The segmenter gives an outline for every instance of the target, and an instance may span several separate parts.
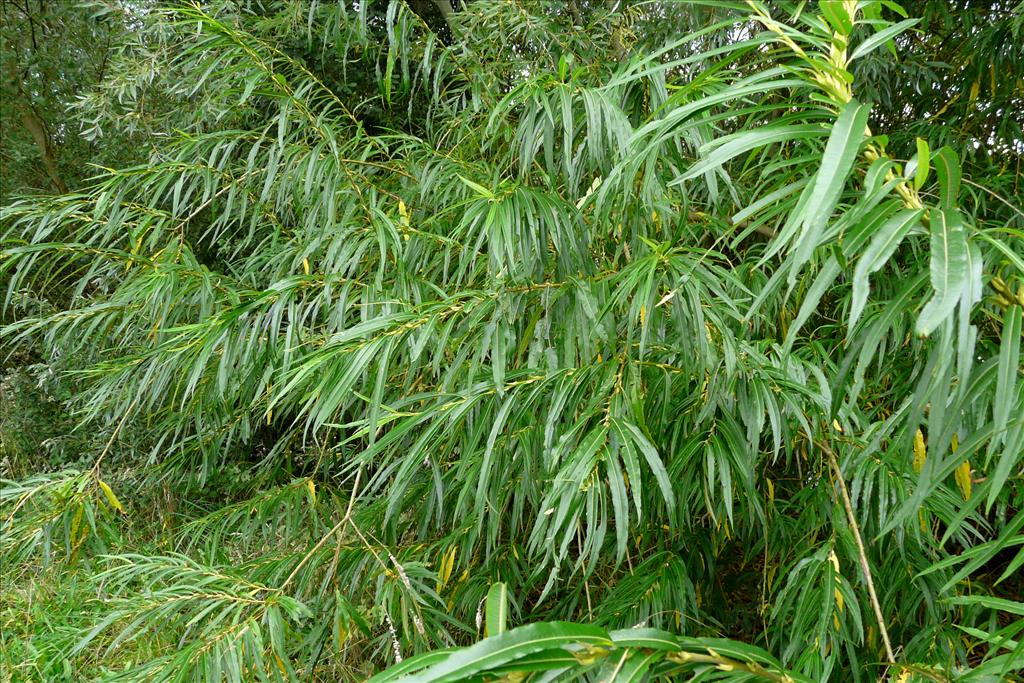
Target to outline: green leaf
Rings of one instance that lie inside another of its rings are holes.
[[[808,199],[802,213],[802,230],[797,240],[790,278],[795,278],[797,271],[810,257],[820,240],[822,232],[833,212],[855,162],[865,134],[870,108],[852,99],[843,108],[833,127],[824,151],[821,164]]]
[[[843,36],[847,36],[852,32],[853,26],[853,19],[847,9],[847,3],[842,0],[821,0],[819,4],[819,8],[826,19],[836,32]]]
[[[919,336],[926,337],[951,315],[964,292],[968,284],[967,242],[961,216],[957,209],[934,209],[930,228],[931,234],[930,280],[934,294],[921,311],[915,326],[915,331]]]
[[[567,649],[551,648],[523,656],[506,665],[493,667],[488,670],[489,675],[499,676],[511,673],[518,673],[534,671],[558,671],[567,668],[577,668],[580,664],[579,660]]]
[[[944,146],[931,157],[934,164],[940,188],[940,207],[945,210],[951,210],[958,205],[959,190],[961,179],[960,159],[956,152],[948,146]]]
[[[917,164],[914,176],[914,185],[917,190],[921,189],[927,180],[929,174],[930,166],[929,147],[927,141],[919,137],[916,138],[917,156]]]
[[[389,683],[406,678],[417,671],[446,660],[452,654],[458,652],[461,648],[443,648],[428,652],[422,653],[406,659],[375,675],[368,679],[366,683]]]
[[[728,135],[704,146],[702,150],[710,152],[681,176],[671,182],[670,186],[677,185],[687,180],[717,168],[726,162],[739,155],[750,150],[799,139],[818,137],[828,132],[819,125],[787,125],[785,126],[770,126]]]
[[[1022,308],[1017,305],[1009,305],[1003,325],[998,366],[997,382],[993,405],[993,425],[994,435],[991,443],[990,454],[997,445],[1005,442],[1011,444],[1006,436],[1007,428],[1013,410],[1021,404],[1018,390],[1018,375],[1022,368],[1021,347],[1022,321]],[[992,480],[986,507],[991,508],[1015,465],[1021,460],[1022,454],[1012,452],[1012,448],[1006,448],[991,475]]]
[[[889,260],[907,233],[918,224],[923,213],[923,209],[905,209],[892,216],[879,228],[858,260],[853,277],[853,290],[848,325],[850,331],[854,328],[866,303],[870,289],[870,275],[881,269]]]
[[[498,635],[506,631],[508,614],[508,592],[506,584],[502,582],[492,584],[486,597],[485,610],[485,636],[492,636]]]
[[[983,595],[971,595],[967,596],[957,596],[947,600],[952,604],[973,606],[977,605],[1002,612],[1013,614],[1020,616],[1024,616],[1024,602],[1020,602],[1007,599]]]
[[[416,675],[416,680],[425,683],[442,683],[448,681],[462,681],[477,673],[484,672],[538,652],[573,644],[581,644],[593,647],[612,647],[613,643],[605,630],[595,626],[576,624],[565,622],[549,622],[521,626],[498,635],[487,638],[470,647],[450,653],[442,660]]]
[[[608,634],[617,647],[627,647],[677,651],[681,648],[677,636],[669,632],[658,629],[648,628],[632,628],[612,631]]]
[[[655,477],[667,506],[670,511],[675,508],[675,495],[665,466],[657,450],[637,426],[629,422],[616,420],[615,423],[621,438],[630,441],[639,450],[646,460]]]
[[[896,23],[874,33],[856,46],[849,57],[849,61],[853,61],[869,53],[881,45],[887,43],[907,29],[917,24],[921,18],[912,18]]]

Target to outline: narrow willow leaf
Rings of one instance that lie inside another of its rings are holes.
[[[615,654],[607,660],[601,670],[601,674],[614,675],[614,680],[623,683],[642,683],[649,680],[649,671],[654,665],[665,657],[665,653],[661,651],[636,651],[627,649]]]
[[[858,260],[853,277],[853,290],[848,325],[850,331],[854,328],[865,306],[870,289],[870,275],[881,269],[888,261],[908,232],[917,225],[924,212],[923,208],[916,210],[907,209],[901,211],[890,218],[879,228]]]
[[[612,631],[608,634],[617,647],[628,647],[677,651],[681,648],[678,637],[669,632],[658,629],[644,628],[631,628]]]
[[[881,45],[886,43],[921,21],[919,18],[912,18],[896,23],[874,33],[855,47],[852,52],[849,58],[851,62],[862,56],[866,55]]]
[[[1024,602],[1020,602],[1003,598],[983,595],[966,595],[950,598],[948,601],[953,604],[962,605],[977,605],[998,611],[1020,616],[1024,616]]]
[[[552,648],[523,656],[509,664],[490,668],[487,674],[491,676],[505,676],[511,680],[515,680],[515,674],[544,671],[556,674],[568,668],[574,668],[580,666],[580,661],[575,654],[566,649]]]
[[[485,608],[485,636],[492,636],[500,635],[506,631],[508,612],[508,590],[506,584],[502,582],[495,582],[490,588],[486,597]]]
[[[1022,307],[1012,304],[1007,310],[1002,332],[996,389],[993,405],[993,425],[994,433],[992,444],[1007,444],[998,460],[995,468],[991,475],[991,486],[986,506],[990,509],[1014,467],[1019,465],[1024,455],[1015,451],[1015,432],[1011,433],[1008,428],[1013,410],[1018,408],[1023,404],[1018,377],[1022,367],[1021,350],[1022,318]],[[989,449],[990,458],[995,446]]]
[[[926,182],[929,174],[930,166],[929,149],[928,142],[919,137],[916,139],[917,155],[917,165],[914,176],[914,183],[915,189],[921,189]]]
[[[849,3],[835,0],[824,0],[819,3],[819,8],[823,15],[835,31],[837,33],[844,36],[849,35],[852,31],[854,18],[851,13]]]
[[[975,359],[975,350],[978,334],[978,329],[976,325],[971,324],[971,320],[973,308],[981,299],[983,294],[983,274],[984,264],[980,246],[971,240],[968,244],[968,283],[967,288],[959,303],[958,327],[957,369],[959,376],[959,380],[962,386],[968,386]]]
[[[1016,305],[1012,305],[1007,308],[1002,328],[996,389],[993,401],[993,419],[995,435],[993,443],[1003,442],[1002,434],[1006,429],[1009,418],[1017,397],[1016,390],[1018,376],[1021,371],[1021,342],[1022,308]]]
[[[826,131],[817,125],[786,125],[765,127],[750,131],[742,132],[723,137],[704,147],[709,152],[681,176],[669,184],[673,186],[707,172],[718,168],[728,161],[745,152],[775,144],[824,135]]]
[[[458,550],[458,545],[452,545],[442,556],[439,562],[438,571],[437,591],[440,591],[446,586],[451,576]]]
[[[961,169],[959,156],[950,146],[944,146],[931,157],[934,164],[940,188],[940,205],[943,210],[952,211],[958,204],[959,190],[961,179]]]
[[[837,258],[833,255],[825,264],[809,289],[796,315],[790,325],[783,343],[783,347],[787,353],[792,347],[802,326],[817,309],[822,298],[832,286],[841,271],[841,267]]]
[[[595,626],[560,622],[549,622],[522,626],[483,640],[473,646],[450,653],[441,661],[422,671],[416,676],[416,680],[425,683],[438,683],[467,680],[474,675],[511,662],[528,655],[557,647],[574,644],[609,647],[613,644],[605,630]]]
[[[802,229],[794,251],[794,260],[790,277],[792,281],[800,267],[806,262],[819,242],[825,226],[833,212],[855,162],[865,134],[870,107],[851,99],[843,108],[832,129],[822,157],[822,163],[815,178],[809,198],[802,211]]]
[[[924,435],[921,429],[917,429],[914,437],[913,446],[913,467],[916,472],[921,472],[926,462],[927,452]]]
[[[125,514],[125,509],[109,485],[104,482],[104,481],[97,479],[97,483],[104,495],[106,499],[112,507],[120,513]]]
[[[931,235],[930,279],[933,291],[932,297],[922,310],[915,325],[915,331],[919,336],[926,337],[951,315],[968,285],[967,242],[960,212],[954,209],[937,209],[933,211],[930,229]]]
[[[663,462],[657,450],[637,426],[631,423],[622,421],[616,421],[620,435],[632,442],[644,457],[654,475],[666,504],[670,512],[675,506],[675,495],[669,478]],[[633,478],[633,484],[635,487],[637,479]]]
[[[400,680],[407,680],[414,673],[437,663],[446,661],[453,653],[458,652],[458,648],[443,648],[423,653],[404,660],[368,679],[366,683],[389,683]]]
[[[969,500],[971,496],[972,490],[971,465],[969,460],[965,460],[960,464],[955,471],[955,480],[962,494],[965,501]]]

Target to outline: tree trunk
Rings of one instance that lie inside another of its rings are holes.
[[[65,193],[69,190],[60,175],[55,156],[45,124],[29,105],[22,110],[22,122],[32,136],[40,152],[41,157],[48,176],[58,192]]]
[[[438,9],[446,23],[451,27],[450,18],[455,10],[451,0],[432,0]]]

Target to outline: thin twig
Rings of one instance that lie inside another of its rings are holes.
[[[895,658],[872,578],[870,567],[867,558],[865,548],[846,485],[834,452],[824,444],[819,444],[822,449],[826,453],[836,481],[838,484],[848,521],[852,529],[858,551],[859,559],[866,581],[869,597],[881,635],[883,641],[888,664],[892,665],[896,664]]]
[[[354,503],[358,493],[363,467],[361,465],[357,473],[354,484],[352,493],[345,513],[341,520],[318,541],[316,545],[305,555],[292,571],[278,590],[283,591],[297,575],[302,568],[323,545],[328,541],[330,537],[336,533],[341,534],[345,525],[347,525],[351,520]],[[340,547],[340,536],[339,538],[339,549]]]
[[[92,469],[92,474],[94,477],[98,476],[99,468],[100,464],[111,448],[112,445],[128,418],[140,399],[136,398],[125,411],[122,417],[110,437],[105,447],[96,461]]]

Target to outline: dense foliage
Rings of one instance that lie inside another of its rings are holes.
[[[1024,11],[1007,3],[920,3],[910,15],[894,2],[728,2],[207,0],[167,5],[128,1],[33,10],[34,0],[4,0],[4,13],[76,37],[80,55],[103,55],[98,73],[80,57],[55,61],[5,27],[5,57],[31,64],[9,85],[35,118],[68,117],[40,140],[29,120],[6,147],[3,229],[2,548],[0,669],[12,680],[227,681],[280,680],[602,680],[1003,680],[1024,670],[1024,398],[1021,351],[1024,304],[1024,137]]]

